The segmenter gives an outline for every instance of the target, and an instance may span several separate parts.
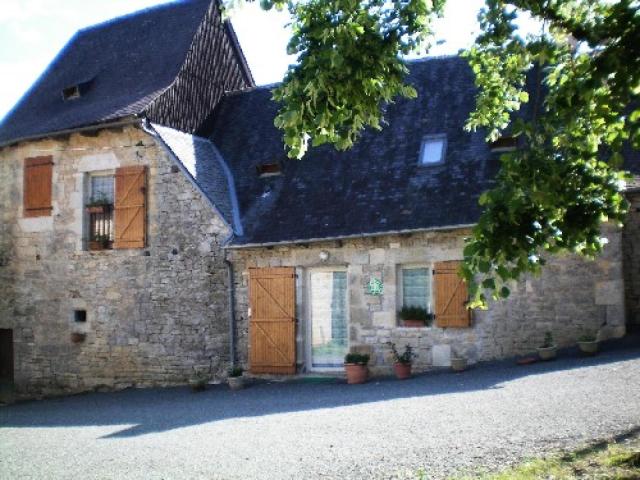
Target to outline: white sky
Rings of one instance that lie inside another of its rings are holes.
[[[0,119],[6,114],[45,69],[49,63],[78,29],[147,7],[166,2],[166,0],[2,0],[0,10]],[[232,13],[231,19],[257,84],[266,84],[280,81],[287,67],[293,60],[286,55],[288,17],[286,13],[263,12],[256,2],[242,6]],[[436,28],[436,39],[446,41],[432,48],[430,55],[451,54],[470,45],[478,31],[476,16],[484,0],[449,0],[444,18],[438,21]],[[529,29],[534,28],[532,22],[528,21],[523,24]]]

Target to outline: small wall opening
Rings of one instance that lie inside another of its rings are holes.
[[[80,323],[85,323],[87,320],[87,314],[86,310],[74,310],[74,321]]]

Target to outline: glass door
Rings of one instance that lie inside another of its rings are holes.
[[[337,271],[323,270],[321,271],[312,271],[310,276],[311,322],[311,368],[316,370],[343,368],[344,357],[348,349],[348,338],[347,271]]]

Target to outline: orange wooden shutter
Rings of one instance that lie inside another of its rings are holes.
[[[145,244],[146,206],[146,167],[142,166],[121,167],[116,170],[115,181],[115,237],[113,246],[117,249],[138,248],[143,248]]]
[[[24,173],[24,217],[31,217],[50,216],[52,211],[52,172],[53,162],[51,156],[25,158]]]
[[[295,320],[295,273],[293,268],[263,268],[261,269],[250,269],[250,287],[249,291],[251,312],[250,325],[250,348],[249,353],[250,367],[251,373],[294,374],[296,369]]]
[[[466,284],[458,274],[458,270],[460,265],[460,261],[448,261],[446,262],[436,262],[434,269],[434,282],[436,323],[438,327],[447,327],[462,328],[469,327],[471,323],[471,312],[466,306],[468,299],[468,293]]]

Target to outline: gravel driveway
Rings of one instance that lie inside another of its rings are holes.
[[[520,367],[510,362],[483,365],[461,374],[433,373],[405,381],[383,380],[360,386],[318,383],[259,384],[235,393],[219,385],[197,395],[184,388],[101,393],[0,407],[0,478],[83,479],[138,478],[143,479],[205,479],[413,478],[421,468],[429,478],[439,478],[473,467],[494,468],[561,447],[576,447],[587,441],[621,433],[640,427],[640,347],[627,344],[587,359],[570,354],[554,362]]]

